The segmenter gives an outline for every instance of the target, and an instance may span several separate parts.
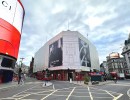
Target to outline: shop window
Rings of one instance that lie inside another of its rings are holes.
[[[1,66],[4,67],[10,68],[14,68],[15,64],[15,61],[12,60],[7,58],[3,58],[2,63],[1,61]]]

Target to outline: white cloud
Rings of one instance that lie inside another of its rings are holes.
[[[32,0],[22,0],[23,6],[24,4],[26,14],[25,15],[23,30],[20,47],[19,56],[18,58],[23,57],[28,58],[27,55],[33,56],[36,51],[49,39],[56,35],[57,34],[61,31],[66,30],[68,29],[68,20],[69,22],[69,29],[71,30],[76,30],[82,33],[85,37],[89,34],[88,38],[94,43],[97,48],[98,52],[99,52],[100,62],[106,59],[106,56],[113,51],[122,52],[120,51],[122,50],[118,49],[117,50],[112,47],[114,47],[118,48],[122,42],[123,44],[125,39],[127,39],[130,28],[129,21],[130,23],[129,10],[130,3],[129,0],[124,1],[120,0],[116,1],[110,0],[73,0],[75,1],[69,0],[39,0],[35,2]],[[31,59],[27,59],[25,63],[29,65]]]
[[[55,6],[57,7],[53,8],[52,13],[53,14],[59,13],[63,11],[65,8],[63,5],[57,5]]]

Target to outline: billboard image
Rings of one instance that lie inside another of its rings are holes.
[[[22,5],[21,6],[20,1],[16,0],[0,0],[0,11],[1,15],[0,13],[0,18],[6,21],[12,25],[21,33],[23,19],[24,11]]]
[[[109,57],[112,58],[120,58],[120,57],[119,53],[114,52],[110,54]]]
[[[62,50],[63,52],[62,48],[63,44],[62,39],[61,37],[60,39],[49,45],[49,67],[54,67],[63,65],[62,64]]]
[[[80,62],[81,66],[91,67],[90,53],[89,49],[89,45],[85,42],[80,39],[79,40],[79,50],[80,58]]]
[[[20,1],[21,0],[0,0],[0,14],[1,12],[0,17],[0,54],[4,55],[8,56],[7,55],[16,59],[17,59],[18,55],[19,48],[21,36],[21,34],[23,22],[25,12],[22,4]]]

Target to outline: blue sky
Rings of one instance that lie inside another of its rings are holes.
[[[121,53],[124,42],[124,40],[128,38],[128,34],[130,33],[130,0],[77,0],[36,0],[38,1],[30,0],[21,0],[21,2],[22,2],[26,12],[24,21],[22,35],[18,59],[18,63],[21,57],[25,58],[22,62],[28,65],[30,64],[31,58],[40,47],[44,45],[46,41],[50,39],[60,32],[68,29],[68,21],[69,23],[69,29],[73,31],[78,31],[83,35],[89,39],[96,47],[99,55],[99,59],[100,63],[104,60],[106,60],[106,56],[107,56],[112,52],[117,52]],[[88,33],[88,38],[87,36]]]

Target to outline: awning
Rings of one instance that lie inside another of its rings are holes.
[[[117,74],[117,72],[109,72],[112,74]]]

